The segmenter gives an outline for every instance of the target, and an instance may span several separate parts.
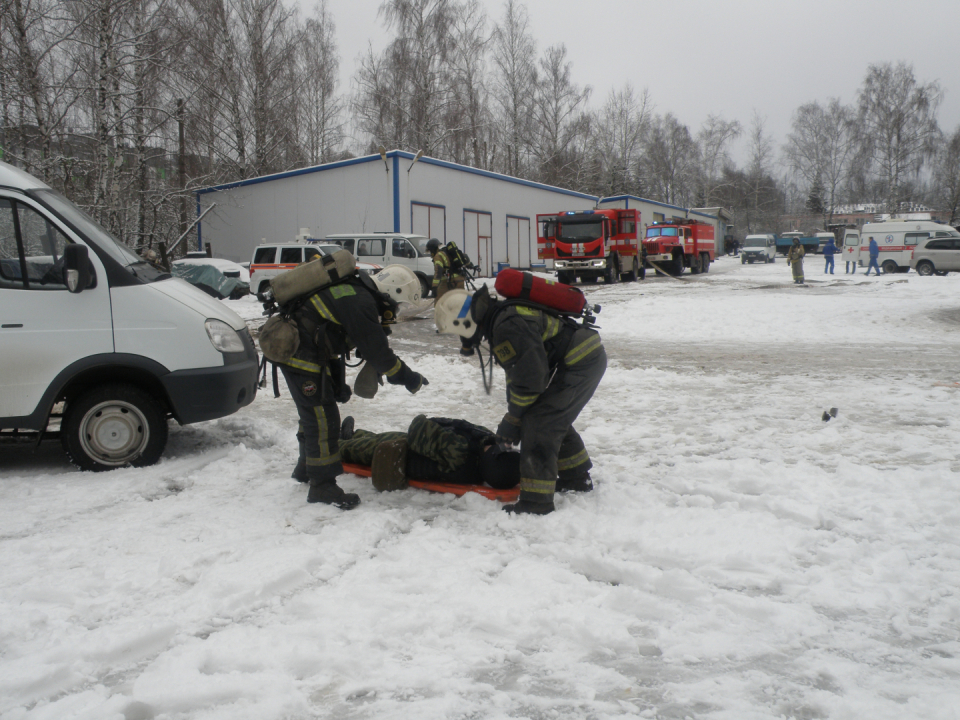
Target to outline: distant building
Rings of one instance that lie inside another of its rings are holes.
[[[522,269],[537,263],[537,214],[590,209],[605,205],[640,209],[642,226],[668,219],[696,216],[703,221],[717,223],[719,239],[726,233],[726,219],[718,221],[717,215],[628,196],[602,198],[431,158],[394,150],[383,155],[373,155],[205,188],[196,193],[198,214],[216,202],[216,208],[203,218],[198,228],[198,245],[211,244],[214,256],[241,262],[250,260],[257,243],[294,240],[301,228],[309,228],[311,238],[321,239],[331,234],[381,231],[411,233],[456,242],[489,277],[501,262]]]

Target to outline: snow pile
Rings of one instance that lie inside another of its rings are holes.
[[[723,258],[703,277],[584,288],[604,307],[599,319],[611,363],[601,387],[577,423],[594,460],[595,492],[558,499],[558,512],[543,518],[511,517],[480,496],[456,498],[411,490],[379,494],[366,479],[345,475],[341,483],[363,500],[354,512],[306,505],[304,488],[288,478],[296,450],[296,415],[290,399],[265,391],[242,413],[214,422],[172,429],[168,452],[156,467],[83,475],[69,468],[57,446],[0,448],[0,716],[1,720],[364,718],[891,718],[957,719],[960,706],[960,495],[956,366],[960,278],[819,276],[816,259],[807,263],[809,287],[793,287],[786,265],[748,266]],[[352,400],[342,411],[372,430],[403,429],[415,414],[459,416],[494,427],[504,410],[501,370],[492,396],[483,395],[477,366],[456,356],[457,342],[434,335],[429,317],[399,324],[392,345],[431,385],[415,396],[387,385],[373,401]],[[255,324],[261,309],[252,299],[228,303]],[[819,417],[830,406],[841,411],[826,424]]]

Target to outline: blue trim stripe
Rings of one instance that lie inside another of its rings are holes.
[[[282,179],[340,168],[382,160],[378,154],[337,162],[258,177],[210,187],[198,190],[197,195],[220,191]]]
[[[394,232],[400,232],[400,195],[399,172],[399,157],[395,155],[393,158],[393,210]]]
[[[470,310],[472,300],[472,296],[468,294],[457,317],[458,319],[462,319],[466,317]]]

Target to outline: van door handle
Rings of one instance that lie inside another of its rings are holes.
[[[0,325],[0,328],[5,329],[9,329],[22,328],[23,326],[24,325],[18,323],[16,324],[6,324]]]

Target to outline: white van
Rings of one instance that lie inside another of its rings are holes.
[[[879,248],[878,263],[883,273],[908,272],[914,252],[920,240],[930,237],[947,237],[952,229],[948,226],[928,220],[890,220],[885,222],[864,224],[860,230],[860,250],[858,259],[860,266],[869,266],[869,242],[871,238],[875,239]]]
[[[434,269],[432,260],[426,248],[429,238],[419,235],[388,232],[376,232],[372,233],[347,233],[328,235],[324,241],[337,244],[355,254],[356,261],[385,266],[392,264],[404,265],[413,271],[420,280],[422,288],[422,297],[426,297],[432,284]]]
[[[0,161],[0,436],[59,437],[71,460],[83,470],[106,470],[126,465],[143,466],[157,462],[165,447],[169,417],[185,424],[227,416],[253,401],[257,387],[258,354],[244,321],[222,303],[144,261],[55,191],[21,170]]]
[[[775,263],[776,251],[776,240],[774,235],[769,234],[746,235],[740,254],[742,264],[758,262],[771,263]]]

